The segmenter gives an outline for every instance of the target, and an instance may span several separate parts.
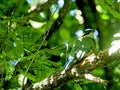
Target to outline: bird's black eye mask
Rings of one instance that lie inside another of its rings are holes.
[[[83,32],[83,33],[82,37],[94,32],[96,30],[92,29],[85,29]]]
[[[79,30],[75,32],[76,36],[79,38],[84,37],[90,34],[91,33],[95,34],[94,35],[95,40],[97,38],[99,33],[98,32],[96,29],[93,29],[89,28],[84,30]]]

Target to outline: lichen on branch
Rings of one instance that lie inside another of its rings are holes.
[[[27,89],[30,90],[49,90],[55,88],[64,84],[70,81],[80,78],[89,79],[84,76],[89,74],[87,73],[89,73],[95,69],[101,67],[103,67],[109,64],[109,63],[119,59],[120,58],[119,51],[118,49],[115,53],[114,53],[110,55],[109,54],[109,50],[107,49],[102,51],[101,51],[96,54],[92,54],[88,56],[83,60],[78,62],[72,66],[66,69],[66,70],[64,69],[55,73],[49,77],[48,77],[41,81],[32,85]],[[90,80],[92,80],[99,83],[105,84],[108,82],[105,80],[101,80],[103,79],[97,78],[92,76],[92,78],[95,78]]]

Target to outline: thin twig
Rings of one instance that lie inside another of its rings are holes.
[[[46,30],[47,30],[45,34],[44,35],[43,39],[40,45],[35,53],[35,55],[34,54],[32,61],[31,59],[30,63],[25,72],[22,84],[22,87],[24,87],[24,81],[27,74],[30,68],[33,63],[33,62],[35,59],[35,57],[38,53],[41,53],[39,51],[41,48],[49,33],[49,21],[47,21],[47,25]],[[52,17],[56,11],[58,7],[57,7],[53,14],[50,16]]]

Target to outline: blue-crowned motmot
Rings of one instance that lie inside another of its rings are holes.
[[[98,34],[98,31],[93,29],[85,29],[84,31],[80,30],[75,33],[76,34],[78,38],[74,43],[72,47],[71,53],[70,54],[68,58],[68,60],[65,64],[64,68],[66,69],[70,66],[73,61],[73,60],[77,59],[75,60],[79,60],[84,57],[91,54],[92,53],[96,50],[97,46],[98,39],[97,41],[98,37],[97,38]]]

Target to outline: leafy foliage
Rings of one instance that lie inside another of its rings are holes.
[[[32,3],[34,4],[29,4],[28,1],[30,0],[0,0],[0,89],[10,90],[14,89],[18,89],[22,88],[22,84],[19,83],[23,83],[20,75],[22,75],[27,78],[27,82],[29,82],[24,85],[28,86],[43,79],[47,77],[53,73],[58,71],[58,70],[62,69],[71,50],[73,44],[76,39],[75,32],[78,30],[84,30],[86,24],[84,20],[84,16],[82,15],[83,11],[79,10],[75,0],[72,0],[72,2],[69,8],[69,10],[66,16],[63,21],[63,23],[60,28],[57,29],[50,37],[50,38],[45,40],[46,34],[53,24],[54,22],[61,13],[62,7],[60,7],[58,2],[51,3],[48,5],[49,7],[46,11],[46,9],[41,12],[36,11],[32,13],[28,13],[29,9],[36,4]],[[92,16],[95,18],[88,18],[91,23],[90,25],[96,25],[96,29],[100,30],[99,31],[99,43],[100,49],[104,49],[109,47],[111,42],[115,39],[112,36],[116,33],[120,34],[119,33],[120,27],[119,28],[120,21],[119,23],[120,15],[120,3],[115,0],[108,0],[110,1],[102,0],[98,0],[94,1],[97,11],[98,12],[91,12],[93,11],[87,9],[88,13],[85,14],[88,15],[96,15],[96,17]],[[98,70],[91,72],[96,75],[104,78],[110,80],[112,85],[105,88],[111,87],[109,88],[112,90],[117,90],[120,86],[119,82],[120,76],[119,62],[118,61],[116,65],[114,63],[112,67],[111,64],[107,70],[104,68],[96,69]],[[69,82],[65,85],[56,89],[61,90],[62,90],[63,87],[67,90],[96,90],[96,88],[100,90],[105,90],[104,86],[91,82],[82,80],[84,81],[81,85],[81,83]],[[65,44],[66,42],[70,42],[68,52],[65,45]],[[37,2],[37,0],[32,0],[39,4],[41,2]],[[83,43],[88,43],[87,40]],[[38,25],[37,29],[34,27]],[[86,0],[86,3],[88,3],[88,0]],[[31,19],[34,22],[30,22]],[[93,19],[95,19],[95,23]],[[48,36],[50,35],[48,32]],[[116,38],[119,39],[119,37]],[[21,79],[21,81],[18,80]]]

